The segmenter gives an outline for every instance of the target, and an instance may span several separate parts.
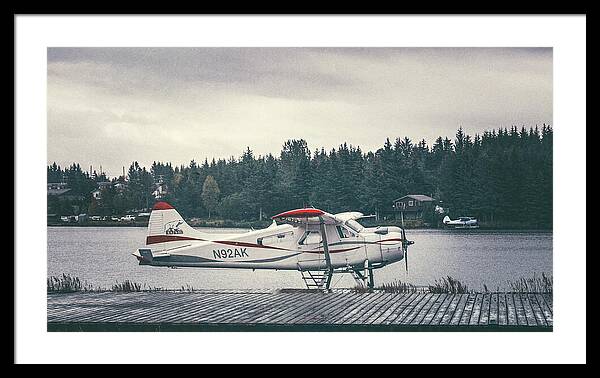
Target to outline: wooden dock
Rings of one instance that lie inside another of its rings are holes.
[[[48,331],[553,331],[552,294],[488,293],[461,294],[391,293],[380,291],[362,293],[349,290],[337,289],[327,292],[300,290],[236,290],[202,291],[186,292],[164,291],[124,293],[106,292],[95,292],[64,294],[48,294],[47,311]]]

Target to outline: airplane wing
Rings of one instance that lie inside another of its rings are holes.
[[[341,224],[349,220],[354,220],[365,217],[361,212],[346,212],[335,214],[331,214],[315,208],[304,208],[302,209],[297,209],[284,212],[274,216],[271,218],[282,223],[299,224],[297,223],[306,224],[320,224],[321,218],[324,224],[334,225]]]
[[[360,212],[342,212],[344,213],[339,213],[334,215],[334,216],[338,221],[342,223],[347,221],[350,220],[356,220],[361,218],[365,218],[364,214]]]
[[[337,219],[336,216],[318,209],[312,208],[305,208],[301,209],[297,209],[284,212],[276,215],[271,218],[282,223],[295,224],[321,224],[321,218],[324,224],[339,224],[344,222]]]

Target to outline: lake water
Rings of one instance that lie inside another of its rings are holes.
[[[176,269],[138,265],[136,258],[130,254],[145,243],[146,229],[139,227],[48,227],[48,275],[70,274],[96,287],[108,288],[116,282],[129,280],[155,287],[176,289],[188,285],[198,289],[256,289],[305,288],[299,272],[259,270],[180,268]],[[417,285],[427,285],[442,277],[452,276],[476,290],[481,289],[485,283],[489,289],[507,289],[507,281],[543,273],[552,274],[552,232],[524,232],[425,230],[407,230],[407,238],[416,242],[409,249],[409,275],[405,271],[404,260],[375,271],[375,285],[388,283],[397,279]],[[355,282],[349,274],[333,276],[332,288],[355,287]],[[240,229],[218,229],[202,228],[206,232],[220,233],[245,232]]]

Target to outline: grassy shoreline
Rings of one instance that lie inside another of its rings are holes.
[[[442,277],[431,284],[420,286],[398,280],[371,288],[360,286],[345,288],[357,292],[365,292],[378,291],[390,293],[406,293],[427,292],[437,294],[472,294],[494,292],[529,293],[553,293],[553,276],[542,272],[540,276],[535,273],[530,277],[522,277],[513,281],[507,280],[507,289],[501,291],[499,286],[494,290],[488,290],[487,284],[483,284],[483,290],[476,290],[467,286],[457,279],[450,276]],[[179,288],[170,289],[159,287],[152,287],[145,283],[138,283],[128,280],[121,282],[117,281],[109,288],[96,286],[80,280],[77,276],[72,276],[63,273],[59,276],[51,276],[47,278],[47,294],[58,294],[94,292],[142,292],[165,291],[188,292],[197,292],[205,290],[196,288],[188,284],[183,285]],[[273,290],[287,291],[318,290],[322,289],[289,289],[281,288]]]

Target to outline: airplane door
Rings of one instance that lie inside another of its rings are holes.
[[[320,230],[316,229],[307,229],[298,241],[297,250],[302,253],[298,256],[298,266],[303,269],[312,269],[316,270],[321,269],[325,269],[327,265],[322,245],[322,239]]]

